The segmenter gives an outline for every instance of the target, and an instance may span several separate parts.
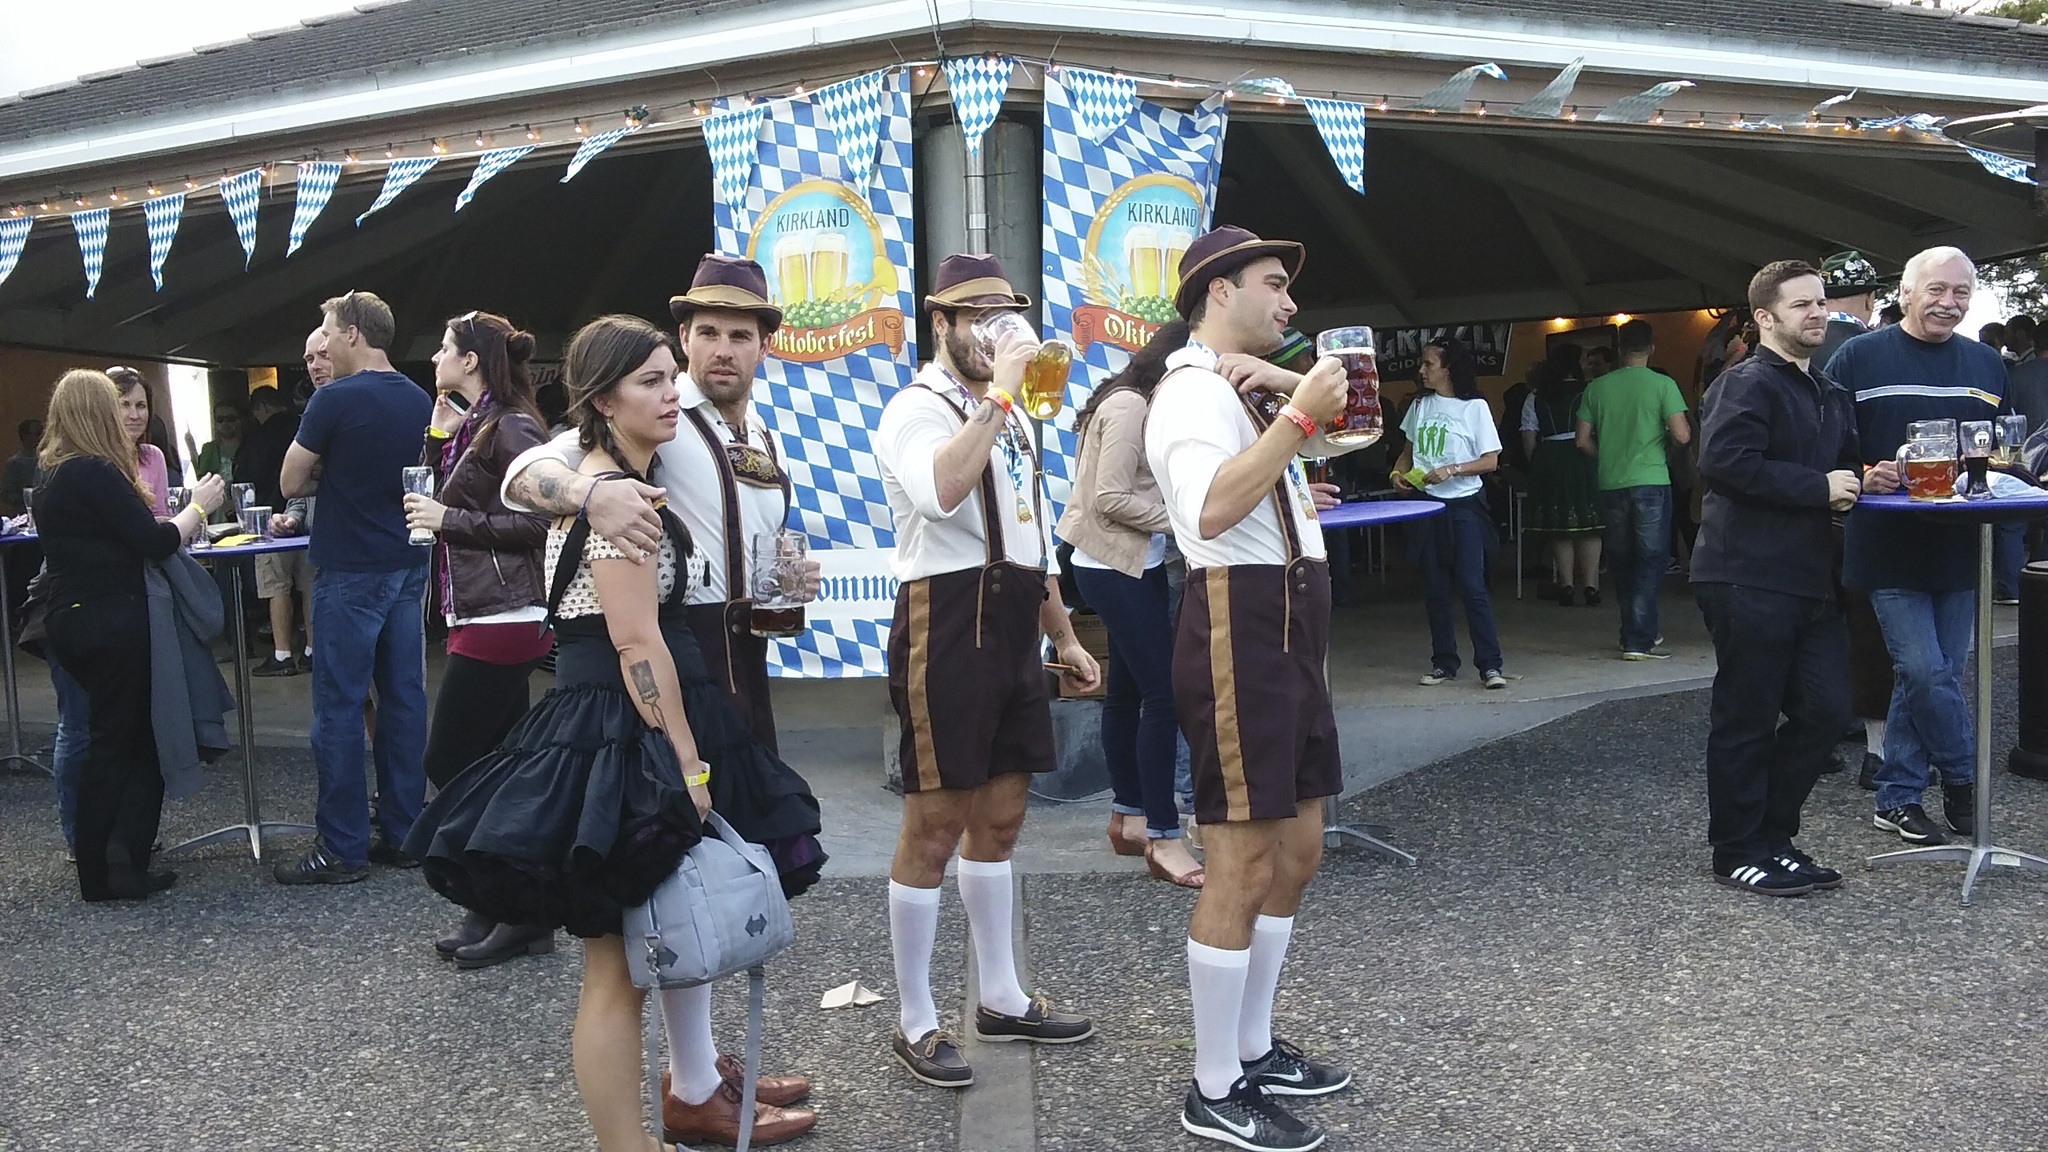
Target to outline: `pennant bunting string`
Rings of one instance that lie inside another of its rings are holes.
[[[219,190],[228,209],[245,254],[245,269],[253,258],[256,242],[258,208],[260,204],[263,169],[259,167],[236,175],[220,182]]]
[[[1061,68],[1058,78],[1068,93],[1079,134],[1094,144],[1101,144],[1129,118],[1136,106],[1136,82],[1133,78],[1074,68]]]
[[[421,157],[417,158],[401,158],[393,161],[387,171],[386,178],[378,197],[368,209],[355,219],[358,226],[369,216],[389,205],[405,190],[439,163],[439,157]]]
[[[4,283],[11,274],[18,262],[34,222],[34,216],[0,218],[0,283]]]
[[[589,163],[623,137],[637,130],[641,126],[637,123],[624,127],[612,129],[589,136],[580,144],[560,182],[568,183]]]
[[[978,56],[946,59],[943,65],[957,121],[963,136],[967,154],[971,157],[979,154],[982,138],[1000,112],[1012,77],[1015,60],[1006,56]]]
[[[455,211],[459,212],[468,205],[482,185],[534,150],[536,146],[531,144],[517,147],[492,150],[483,154],[467,185],[457,198],[455,204]]]
[[[714,168],[714,182],[721,202],[736,210],[744,205],[746,190],[751,181],[757,159],[760,130],[767,108],[763,103],[750,103],[717,111],[703,122],[703,133]]]
[[[110,209],[99,208],[72,213],[70,217],[79,245],[87,282],[86,298],[93,299],[102,273],[110,220]]]
[[[297,167],[294,215],[290,231],[287,252],[287,258],[302,246],[306,232],[328,204],[337,186],[343,166],[336,162],[301,162]]]
[[[1317,129],[1346,184],[1359,194],[1364,192],[1363,168],[1365,133],[1365,109],[1362,104],[1307,97],[1304,102]]]
[[[178,192],[145,201],[143,206],[149,245],[150,272],[156,290],[161,291],[163,287],[163,268],[179,227],[186,200],[186,193]]]
[[[879,143],[882,113],[882,85],[884,71],[876,71],[820,89],[814,98],[825,112],[834,136],[847,181],[855,188],[865,188],[871,176]]]

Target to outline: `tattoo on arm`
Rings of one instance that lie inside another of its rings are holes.
[[[654,728],[666,734],[668,728],[660,702],[661,697],[660,690],[648,661],[640,661],[630,666],[628,671],[637,697],[655,719]]]
[[[984,402],[976,411],[973,418],[974,423],[984,425],[991,422],[996,416],[998,412],[998,406],[992,403]]]
[[[552,501],[558,499],[560,486],[559,482],[551,477],[545,477],[539,483],[538,487],[540,496],[543,500]]]

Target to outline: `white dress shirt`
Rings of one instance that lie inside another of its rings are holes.
[[[678,422],[676,437],[657,448],[658,479],[669,494],[668,510],[675,513],[690,533],[699,556],[685,602],[692,604],[719,604],[744,592],[729,595],[727,584],[725,516],[720,476],[724,461],[716,456],[686,416]],[[754,536],[783,527],[787,513],[783,491],[735,483],[743,538],[739,543],[744,558]],[[580,467],[586,454],[578,445],[578,432],[573,429],[521,454],[507,471],[504,488],[525,468],[540,460],[555,460],[574,470]],[[709,424],[721,447],[736,438],[717,410],[686,375],[676,380],[683,409],[696,411]],[[765,425],[750,403],[744,420],[750,442],[760,448],[772,445]],[[501,499],[514,511],[528,511],[501,488]],[[552,569],[543,578],[552,581]]]
[[[950,511],[940,507],[935,470],[937,453],[963,427],[963,419],[979,406],[936,362],[920,370],[914,381],[927,387],[907,386],[898,390],[885,407],[873,442],[894,524],[897,545],[892,570],[900,581],[916,580],[943,573],[982,567],[987,561],[985,526],[979,483]],[[996,512],[1003,535],[1003,554],[1010,562],[1029,567],[1044,567],[1048,554],[1045,521],[1049,514],[1034,496],[1040,480],[1024,418],[1014,411],[1007,415],[1005,431],[991,450],[988,467],[995,480]]]

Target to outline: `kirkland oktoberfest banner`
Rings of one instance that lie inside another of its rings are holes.
[[[771,645],[769,665],[777,676],[828,677],[882,675],[895,585],[887,567],[894,541],[891,518],[871,443],[884,403],[915,372],[911,114],[907,74],[901,69],[859,77],[810,94],[731,111],[741,151],[755,113],[751,172],[738,196],[714,195],[715,242],[718,252],[755,259],[766,271],[771,297],[785,310],[753,395],[793,481],[792,525],[808,533],[814,554],[824,565],[824,589],[807,614],[808,632]],[[728,156],[723,167],[738,192],[737,172],[745,165]]]
[[[1069,340],[1077,352],[1067,400],[1045,439],[1046,494],[1055,524],[1072,485],[1073,417],[1095,386],[1118,369],[1175,315],[1172,300],[1179,283],[1178,262],[1192,240],[1210,226],[1227,118],[1227,101],[1219,92],[1186,113],[1138,99],[1129,79],[1064,67],[1045,75],[1043,263],[1046,337]]]

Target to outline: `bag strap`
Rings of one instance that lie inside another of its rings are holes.
[[[749,1004],[739,1129],[734,1152],[748,1152],[754,1122],[765,1010],[765,971],[763,966],[755,965],[748,970],[749,990]]]

